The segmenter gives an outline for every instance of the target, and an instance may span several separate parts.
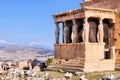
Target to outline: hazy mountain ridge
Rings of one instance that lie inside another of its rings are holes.
[[[45,48],[43,48],[37,47],[39,48],[35,47],[30,46],[32,47],[27,46],[29,47],[24,46],[14,45],[7,45],[9,46],[4,46],[0,47],[0,50],[4,50],[9,53],[14,53],[18,51],[30,51],[36,53],[42,54],[53,53],[53,50]]]
[[[42,57],[49,56],[47,57],[52,56],[53,56],[53,50],[45,48],[37,47],[39,48],[35,47],[26,46],[12,45],[9,45],[5,46],[1,46],[0,49],[0,60],[6,61],[5,60],[15,61],[26,60],[32,58],[39,58],[40,59]]]

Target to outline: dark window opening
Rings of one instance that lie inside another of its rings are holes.
[[[103,22],[103,24],[104,36],[103,42],[105,42],[105,48],[109,48],[109,33],[111,26],[110,25],[110,21],[108,19],[104,19]]]
[[[110,51],[105,51],[104,55],[104,59],[110,59]]]
[[[72,43],[71,34],[72,36],[72,26],[73,24],[71,20],[69,21],[67,21],[67,25],[69,28],[68,34],[68,38],[67,43]]]
[[[79,19],[77,20],[78,30],[78,40],[79,44],[81,42],[83,42],[82,36],[83,28],[84,20],[83,19]]]

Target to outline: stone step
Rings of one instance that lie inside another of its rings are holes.
[[[84,65],[84,63],[61,63],[64,65]]]
[[[55,64],[51,66],[56,66],[69,67],[73,67],[80,68],[84,68],[84,65],[80,65],[72,64]]]
[[[54,70],[52,69],[56,70],[60,70],[60,69],[64,71],[68,71],[72,72],[81,71],[83,72],[83,68],[75,67],[70,67],[58,66],[53,66],[52,64],[52,67],[48,67],[48,69],[50,69]]]
[[[76,62],[76,63],[71,62],[67,62],[67,63],[55,64],[50,63],[52,64],[50,65],[60,65],[69,66],[82,67],[83,68],[84,67],[84,63],[80,63]]]
[[[74,63],[84,63],[84,61],[68,61],[67,63],[71,62]]]
[[[85,59],[71,59],[67,61],[61,60],[60,59],[61,63],[54,63],[50,65],[51,66],[47,68],[52,68],[54,71],[55,69],[60,70],[61,69],[65,71],[83,71],[84,67]],[[57,61],[57,60],[56,59],[56,61]]]
[[[68,62],[66,63],[61,63],[64,64],[74,64],[81,65],[79,64],[84,65],[84,63],[82,62]]]
[[[80,65],[72,64],[65,64],[61,66],[70,67],[75,67],[84,68],[84,65]]]
[[[120,64],[120,63],[114,63],[116,64]]]
[[[81,61],[75,60],[70,60],[65,63],[80,63],[78,64],[83,63],[86,61],[83,61],[79,60]]]
[[[80,59],[82,60],[78,59],[72,59],[74,60],[70,60],[68,61],[77,62],[85,62],[85,60]]]
[[[115,70],[120,70],[120,65],[119,67],[115,67]]]
[[[120,62],[119,58],[117,61],[116,59],[116,63],[120,63]]]
[[[115,65],[115,67],[120,67],[120,65]]]
[[[120,62],[116,62],[115,64],[120,64]]]
[[[120,64],[120,62],[115,62],[115,64]]]

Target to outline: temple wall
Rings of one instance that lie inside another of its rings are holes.
[[[55,55],[55,59],[70,59],[81,58],[85,58],[85,54],[84,56],[85,52],[84,54],[85,50],[85,46],[81,43],[76,43],[78,44],[55,44],[54,46],[55,50],[54,48],[55,53],[54,51]]]
[[[85,59],[84,68],[84,72],[90,72],[99,71],[114,70],[115,68],[115,59],[114,58],[115,54],[111,52],[111,54],[112,54],[110,59],[104,59],[104,43],[88,43],[86,44]]]
[[[92,60],[94,61],[89,60],[88,62],[85,62],[84,72],[89,72],[100,71],[113,70],[114,70],[115,64],[115,60],[114,59],[111,59],[107,60]]]
[[[86,60],[95,59],[93,60],[103,59],[104,57],[104,43],[77,43],[75,44],[56,44],[55,47],[55,59],[70,59],[81,58],[85,58]]]
[[[120,57],[120,13],[116,15],[115,22],[115,28],[114,41],[115,45],[114,43],[115,47],[116,59],[117,60],[118,59],[119,61]],[[117,64],[117,61],[116,62]]]
[[[120,17],[119,19],[120,16],[116,16],[116,18],[115,22],[116,20],[115,25],[115,43],[116,49],[120,49]],[[119,15],[119,14],[118,13],[118,15]]]
[[[104,45],[106,44],[102,43],[86,43],[85,46],[85,59],[88,60],[97,60],[104,59]]]
[[[120,2],[119,0],[106,0],[108,1],[104,0],[100,1],[102,0],[93,0],[95,1],[81,3],[81,7],[87,6],[90,7],[100,8],[107,9],[114,9],[118,7]]]

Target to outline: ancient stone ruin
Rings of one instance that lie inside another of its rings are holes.
[[[72,71],[80,71],[87,72],[100,71],[111,70],[120,69],[120,0],[85,0],[80,4],[81,6],[81,8],[73,10],[71,10],[57,14],[55,14],[53,15],[55,24],[56,24],[56,29],[55,34],[56,42],[54,45],[54,57],[55,55],[53,62],[49,67],[51,69],[61,70]],[[62,39],[60,39],[60,35],[62,35]],[[62,41],[62,43],[58,42],[61,41]],[[61,25],[62,23],[62,27]]]

